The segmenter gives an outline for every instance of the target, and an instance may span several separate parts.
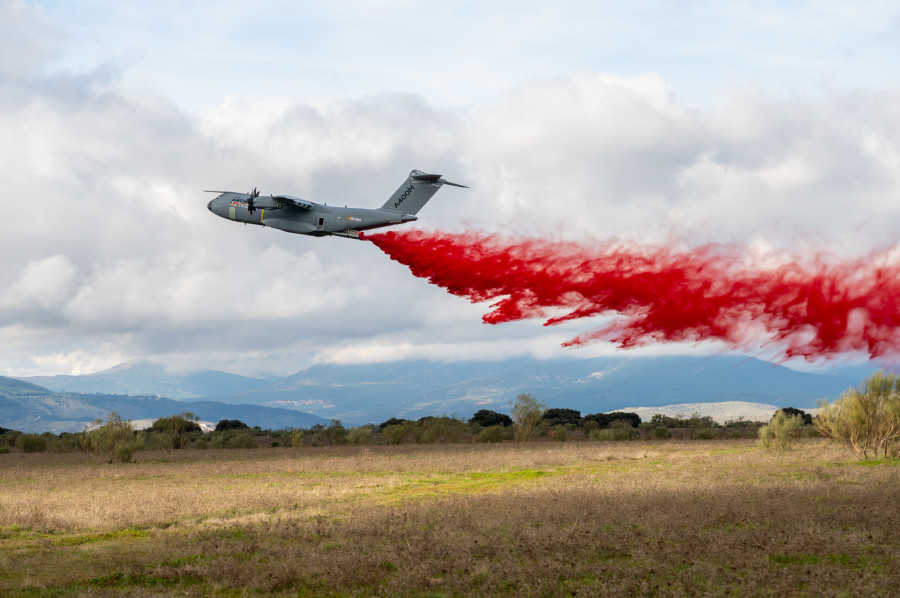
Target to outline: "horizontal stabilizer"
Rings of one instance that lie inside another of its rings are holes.
[[[420,171],[413,171],[410,176],[410,178],[416,181],[436,181],[440,179],[441,175],[437,174],[432,174],[420,173]],[[420,174],[414,174],[418,172]]]
[[[418,182],[428,182],[438,184],[444,184],[457,187],[468,188],[467,186],[450,182],[441,178],[441,175],[437,174],[429,174],[415,170],[410,173],[410,180]]]

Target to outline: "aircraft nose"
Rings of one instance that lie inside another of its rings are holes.
[[[211,200],[207,205],[208,210],[211,211],[212,211],[212,205],[213,201]]]

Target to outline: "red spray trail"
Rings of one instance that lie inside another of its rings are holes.
[[[894,300],[900,296],[900,265],[885,252],[846,262],[828,261],[821,257],[772,267],[752,266],[747,253],[734,246],[710,245],[695,249],[615,244],[586,244],[530,238],[513,238],[479,232],[455,234],[411,230],[371,234],[364,236],[393,259],[409,267],[413,274],[472,302],[495,301],[482,320],[491,324],[533,318],[547,318],[545,325],[599,315],[617,316],[606,326],[582,334],[564,344],[569,347],[604,339],[627,349],[657,342],[720,340],[733,349],[765,345],[780,352],[784,359],[801,356],[810,361],[848,353],[866,353],[871,357],[896,357],[900,351],[900,313]],[[561,310],[569,313],[549,318]]]

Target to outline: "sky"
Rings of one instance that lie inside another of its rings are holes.
[[[445,188],[423,209],[415,226],[432,230],[501,232],[564,240],[741,244],[756,251],[819,252],[850,258],[897,245],[900,227],[900,8],[893,2],[315,2],[152,2],[0,0],[0,179],[6,204],[0,230],[0,375],[88,374],[131,360],[154,360],[176,369],[209,368],[245,374],[290,374],[316,363],[357,363],[423,358],[446,361],[513,357],[584,358],[616,351],[601,343],[566,350],[559,344],[586,330],[584,321],[545,328],[540,320],[489,326],[480,321],[488,306],[468,303],[420,280],[368,243],[296,235],[223,221],[207,212],[205,188],[286,193],[322,203],[378,208],[415,167],[471,188]],[[723,348],[706,344],[651,346],[649,352],[709,353]]]

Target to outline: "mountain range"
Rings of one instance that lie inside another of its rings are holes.
[[[223,419],[237,419],[252,426],[271,429],[292,428],[308,428],[313,425],[328,422],[323,418],[299,411],[252,405],[226,404],[210,401],[177,401],[159,396],[56,392],[25,381],[0,376],[0,427],[26,432],[78,432],[95,419],[104,419],[113,410],[127,420],[150,420],[189,411],[202,420],[214,423]]]
[[[834,399],[876,369],[868,366],[848,366],[813,372],[802,372],[745,356],[719,355],[711,356],[610,357],[552,360],[518,358],[499,361],[440,363],[421,360],[378,364],[314,365],[287,377],[256,378],[209,370],[175,373],[154,362],[134,362],[86,376],[29,377],[20,379],[73,398],[88,394],[138,395],[135,404],[164,401],[169,414],[185,409],[197,412],[199,403],[277,409],[281,414],[304,412],[321,418],[340,419],[346,424],[378,423],[392,417],[415,419],[428,415],[453,414],[466,418],[481,408],[507,412],[509,404],[519,393],[530,393],[550,407],[566,407],[586,413],[608,412],[628,406],[653,407],[675,404],[737,401],[803,408],[814,408],[818,399]],[[286,424],[266,427],[291,427]]]

